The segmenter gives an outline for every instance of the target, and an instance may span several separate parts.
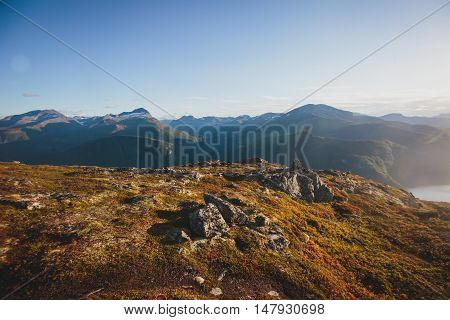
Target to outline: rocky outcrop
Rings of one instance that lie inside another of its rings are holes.
[[[206,204],[212,204],[216,206],[220,212],[225,221],[230,224],[237,225],[243,225],[247,223],[248,219],[244,212],[239,208],[235,206],[229,202],[223,199],[210,194],[204,194],[204,200]]]
[[[297,160],[292,164],[290,168],[281,169],[259,169],[244,175],[236,172],[225,172],[222,176],[226,179],[232,181],[241,181],[245,180],[250,181],[257,181],[266,187],[269,188],[282,191],[295,198],[305,200],[311,202],[329,202],[333,200],[334,195],[330,187],[323,184],[317,171],[303,168],[300,161]]]
[[[292,170],[271,174],[261,174],[260,179],[265,186],[285,192],[293,197],[311,202],[315,201],[318,202],[329,202],[333,200],[334,194],[328,186],[322,184],[319,176],[316,172],[309,170],[292,171]]]
[[[285,236],[283,230],[276,224],[263,214],[259,214],[251,220],[241,209],[235,206],[225,199],[209,194],[204,194],[204,198],[206,205],[189,214],[189,224],[192,233],[202,237],[209,238],[225,235],[231,226],[236,225],[245,226],[263,242],[267,248],[278,251],[282,251],[289,247],[290,242]],[[180,243],[189,239],[188,237],[184,237],[178,232],[170,235],[172,242]],[[244,252],[248,249],[249,245],[243,240],[238,237],[235,241],[237,247]]]
[[[228,226],[220,212],[218,208],[214,204],[210,203],[205,206],[199,209],[190,214],[189,219],[189,224],[192,231],[196,234],[203,237],[210,238],[217,235],[222,235],[228,231]]]
[[[293,171],[297,171],[303,169],[303,167],[301,161],[297,159],[295,159],[292,163],[290,169]]]
[[[228,225],[244,225],[248,222],[248,218],[242,210],[224,199],[210,194],[204,194],[204,200],[206,205],[192,213],[189,217],[189,222],[191,230],[196,234],[203,237],[210,238],[216,235],[223,235],[228,229]]]
[[[403,203],[407,206],[409,206],[415,208],[420,208],[421,206],[419,199],[416,198],[412,193],[405,191],[406,197],[407,198],[403,199]]]

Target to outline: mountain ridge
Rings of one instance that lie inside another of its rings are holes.
[[[231,127],[241,129],[247,126],[264,130],[272,125],[287,129],[290,125],[299,128],[311,128],[311,136],[306,148],[306,154],[313,168],[348,170],[376,180],[396,186],[409,186],[446,184],[450,183],[450,169],[446,159],[450,158],[450,130],[429,126],[386,120],[342,110],[326,105],[313,105],[309,104],[295,109],[285,114],[268,113],[257,116],[219,117],[210,116],[199,118],[185,116],[175,120],[161,122],[155,118],[144,108],[136,108],[132,111],[93,117],[67,117],[53,110],[39,110],[15,116],[9,116],[0,121],[0,160],[7,161],[17,160],[27,163],[37,163],[120,166],[134,166],[143,163],[139,151],[145,139],[136,139],[139,134],[144,134],[145,128],[154,128],[163,132],[160,145],[163,162],[156,164],[164,166],[170,163],[168,155],[177,155],[181,145],[188,141],[204,141],[200,128],[220,128]],[[241,154],[246,141],[221,141],[215,148],[217,153],[211,160],[242,161]],[[254,155],[262,154],[262,150],[248,144]],[[264,145],[269,137],[262,135],[261,140]],[[163,140],[171,136],[171,143]],[[272,152],[287,152],[278,149]],[[138,127],[144,130],[138,134]],[[114,154],[121,161],[114,160]],[[96,158],[91,155],[95,150]],[[232,151],[228,145],[234,146]],[[277,159],[274,153],[272,158]],[[228,157],[234,154],[234,158]]]
[[[405,116],[400,113],[390,113],[379,118],[388,121],[401,122],[411,124],[422,125],[426,125],[446,129],[450,129],[450,119],[449,114],[443,114],[436,116],[431,117],[415,116]]]

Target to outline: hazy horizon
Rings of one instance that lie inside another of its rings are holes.
[[[49,111],[53,110],[62,114],[68,117],[90,117],[112,115],[118,115],[122,113],[131,112],[142,108],[149,112],[153,116],[152,110],[148,107],[144,106],[133,106],[129,108],[118,109],[114,112],[104,112],[100,114],[73,114],[67,113],[63,110],[59,110],[54,108],[33,108],[20,114],[24,114],[35,111]],[[179,117],[173,118],[163,115],[157,119],[162,120],[175,120],[180,118],[184,116],[194,116],[195,118],[216,117],[227,117],[252,116],[256,116],[261,115],[264,113],[256,114],[251,114],[253,115],[243,113],[241,114],[233,114],[220,116],[211,113],[199,116],[195,116],[191,114],[186,114]],[[377,117],[386,116],[392,114],[399,114],[403,115],[407,117],[420,117],[431,118],[439,116],[446,116],[450,115],[449,113],[443,113],[435,115],[429,116],[411,115],[407,115],[400,113],[389,113],[379,116],[363,113],[353,112],[356,114],[367,115]],[[333,106],[329,106],[339,110],[352,112],[353,111],[344,108]],[[0,119],[6,118],[10,116],[19,115],[19,114],[9,114],[7,115],[0,115]],[[296,108],[300,108],[311,104],[307,104],[296,107]],[[325,105],[323,104],[312,104],[315,105]]]

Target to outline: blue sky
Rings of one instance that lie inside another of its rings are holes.
[[[97,1],[46,0],[26,1],[4,0],[78,50],[175,116],[190,114],[197,116],[218,115],[260,114],[266,112],[281,112],[334,76],[442,4],[445,0],[369,0],[303,1],[284,0],[232,1]],[[5,6],[0,1],[0,116],[20,113],[35,109],[53,108],[70,115],[90,115],[120,112],[143,106],[158,118],[170,118],[131,91],[88,63]],[[348,110],[376,115],[400,111],[406,114],[431,115],[450,112],[450,5],[304,103],[324,103]]]

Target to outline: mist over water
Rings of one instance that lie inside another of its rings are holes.
[[[417,197],[424,200],[435,201],[439,201],[450,202],[450,185],[439,185],[435,186],[430,186],[411,188],[407,190],[411,192],[412,193]]]

